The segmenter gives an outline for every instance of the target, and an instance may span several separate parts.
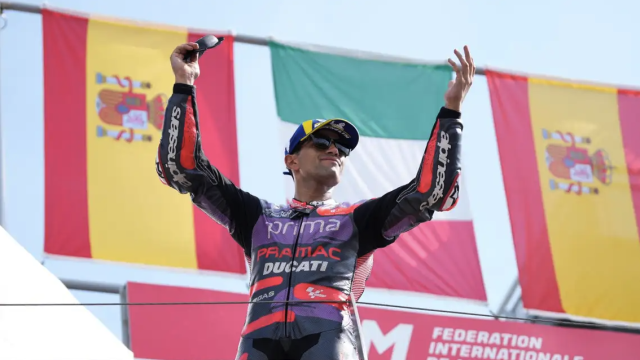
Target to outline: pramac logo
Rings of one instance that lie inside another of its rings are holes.
[[[96,110],[100,120],[105,124],[97,126],[97,137],[107,137],[128,142],[139,141],[152,142],[152,135],[140,133],[140,130],[147,130],[151,126],[161,132],[167,103],[167,96],[161,93],[150,99],[143,93],[136,93],[133,89],[150,89],[152,83],[134,80],[129,76],[121,78],[117,75],[106,76],[101,73],[96,73],[96,84],[103,85],[96,98]]]
[[[581,137],[569,132],[551,131],[543,128],[542,133],[543,138],[547,143],[545,150],[546,163],[550,172],[555,178],[550,180],[549,185],[551,189],[579,195],[586,194],[597,195],[600,191],[597,184],[610,185],[612,181],[612,172],[613,168],[608,155],[604,149],[589,150],[591,143],[590,137]]]

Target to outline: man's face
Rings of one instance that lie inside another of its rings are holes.
[[[331,187],[336,186],[340,180],[346,158],[336,147],[334,143],[327,149],[320,149],[314,145],[312,140],[309,138],[302,145],[297,155],[293,155],[290,159],[293,165],[289,165],[292,170],[298,170],[298,175],[305,178],[314,179],[319,182]],[[327,130],[319,130],[312,135],[321,138],[338,139],[339,135],[333,131]]]

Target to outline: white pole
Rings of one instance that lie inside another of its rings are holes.
[[[4,173],[5,175],[4,166],[4,151],[2,137],[2,118],[1,113],[2,109],[1,102],[2,97],[0,95],[0,226],[6,229],[5,218],[5,196]],[[7,24],[7,20],[4,16],[3,11],[3,4],[0,3],[0,59],[1,55],[2,46],[1,41],[2,35],[2,31]],[[0,68],[1,70],[1,63]],[[0,86],[1,89],[1,83]]]

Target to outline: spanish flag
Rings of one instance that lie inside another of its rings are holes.
[[[211,270],[245,274],[246,270],[242,251],[231,238],[227,231],[192,204],[188,195],[181,195],[163,185],[157,177],[154,164],[166,106],[174,80],[169,58],[176,45],[196,40],[205,35],[174,27],[156,26],[57,12],[46,9],[42,11],[44,47],[45,148],[45,254],[178,268]],[[197,82],[204,151],[221,171],[238,185],[239,176],[235,113],[233,56],[233,38],[227,35],[224,42],[213,51],[208,52],[200,61],[201,75]]]
[[[640,205],[640,92],[552,79],[544,79],[487,71],[490,95],[517,258],[524,308],[617,322],[640,322]]]

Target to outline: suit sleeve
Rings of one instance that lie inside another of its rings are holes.
[[[240,189],[209,162],[203,151],[199,126],[195,86],[183,84],[174,84],[173,93],[169,100],[164,120],[162,133],[156,159],[156,170],[161,182],[182,194],[189,194],[193,203],[218,223],[226,228],[238,244],[245,250],[245,254],[250,253],[252,228],[261,213],[262,201],[249,193]]]
[[[354,220],[360,232],[360,255],[387,246],[395,241],[399,235],[412,229],[420,224],[431,220],[435,212],[450,211],[456,207],[459,197],[459,180],[461,172],[461,141],[463,126],[460,113],[443,107],[438,114],[432,130],[416,175],[410,182],[385,194],[379,198],[368,200],[364,202],[354,210]]]

